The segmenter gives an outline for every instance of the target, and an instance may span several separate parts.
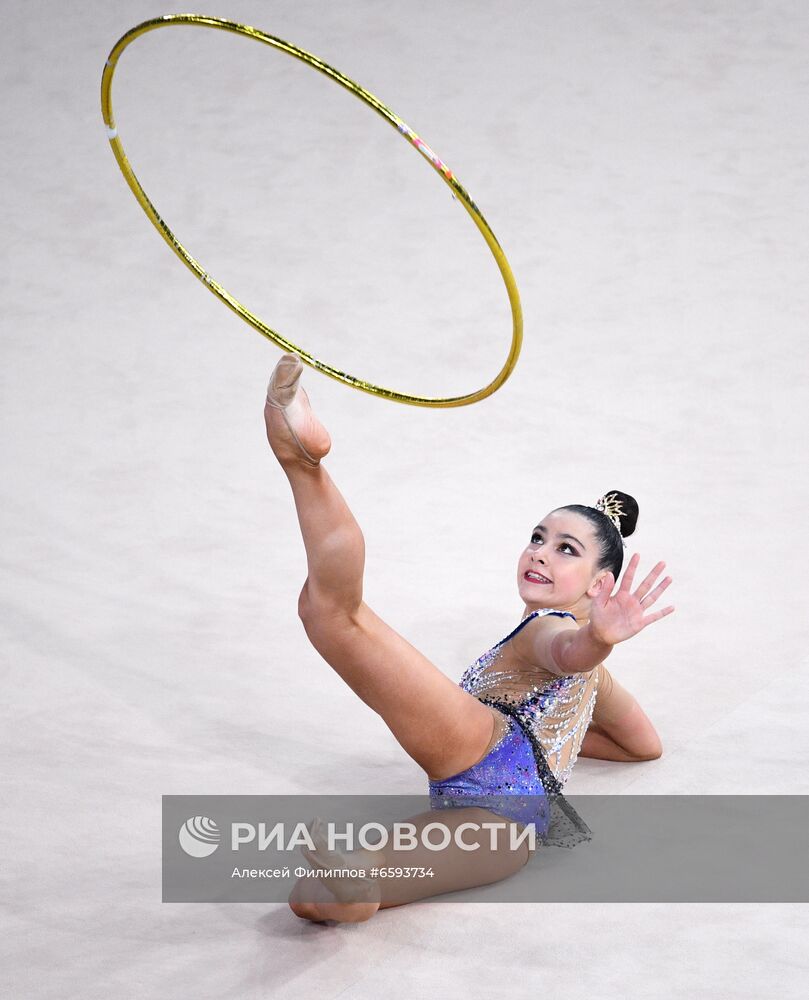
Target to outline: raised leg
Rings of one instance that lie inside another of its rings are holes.
[[[291,485],[307,557],[308,575],[300,595],[298,610],[306,632],[316,649],[367,705],[380,714],[404,750],[433,778],[440,779],[458,773],[480,760],[489,748],[494,733],[495,713],[460,688],[374,612],[362,599],[365,550],[363,534],[344,499],[319,459],[329,451],[331,441],[326,430],[313,414],[302,388],[292,397],[289,389],[300,376],[290,354],[279,361],[287,366],[283,378],[274,374],[272,383],[285,382],[286,399],[293,398],[285,413],[275,404],[264,407],[268,440]]]

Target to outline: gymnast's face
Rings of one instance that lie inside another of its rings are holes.
[[[519,559],[517,578],[519,592],[529,612],[543,607],[570,611],[577,617],[588,618],[590,599],[600,592],[607,571],[596,569],[600,554],[600,549],[592,527],[587,519],[573,512],[560,510],[547,514],[532,530],[529,543]]]

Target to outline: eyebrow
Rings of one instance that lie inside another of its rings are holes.
[[[574,536],[568,533],[561,533],[557,536],[561,538],[566,538],[570,539],[575,542],[586,552],[586,548],[582,542],[581,542]],[[547,528],[543,525],[537,525],[534,530],[537,531],[541,531],[548,535]]]

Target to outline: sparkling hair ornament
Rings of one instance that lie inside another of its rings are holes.
[[[626,547],[621,530],[620,522],[620,518],[627,515],[624,510],[622,501],[617,498],[617,494],[613,492],[609,494],[605,494],[596,501],[594,507],[606,515],[613,524],[621,537],[624,547]]]

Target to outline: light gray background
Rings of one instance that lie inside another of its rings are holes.
[[[175,259],[137,206],[107,148],[98,97],[102,65],[115,40],[134,24],[171,9],[141,2],[4,2],[0,47],[2,166],[3,607],[1,976],[14,997],[157,997],[509,997],[527,989],[573,997],[799,996],[805,977],[806,907],[782,905],[422,905],[386,912],[364,926],[325,928],[298,921],[285,907],[160,904],[160,795],[422,791],[425,779],[384,728],[311,650],[295,611],[306,565],[288,485],[265,443],[261,400],[278,351],[222,306]],[[642,567],[667,559],[677,612],[615,651],[608,666],[639,699],[663,736],[663,759],[633,766],[581,759],[567,788],[572,793],[807,793],[806,475],[799,437],[806,416],[807,202],[808,7],[800,2],[266,3],[231,0],[197,9],[254,25],[315,53],[379,96],[437,151],[471,193],[505,248],[519,284],[527,323],[519,366],[499,393],[476,406],[434,411],[383,402],[308,370],[303,380],[335,443],[327,465],[366,532],[368,603],[452,677],[520,620],[514,568],[530,528],[550,508],[620,488],[639,498]],[[362,103],[303,65],[253,41],[195,28],[168,28],[136,41],[120,62],[112,98],[125,149],[158,210],[215,277],[285,335],[355,374],[421,393],[465,392],[490,380],[508,352],[508,302],[491,256],[467,216],[418,153]]]

